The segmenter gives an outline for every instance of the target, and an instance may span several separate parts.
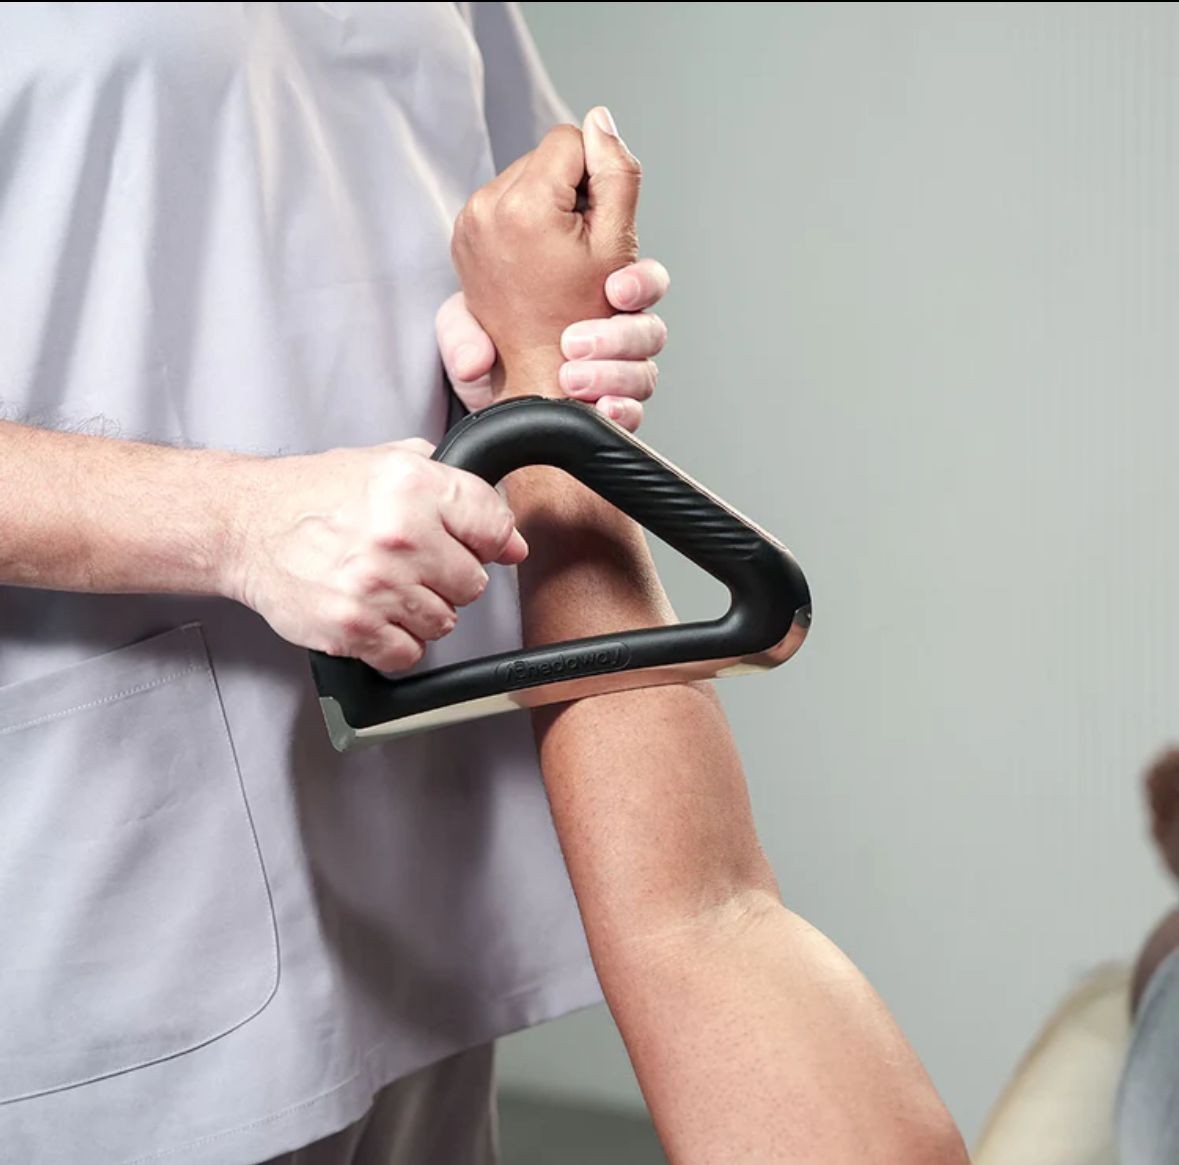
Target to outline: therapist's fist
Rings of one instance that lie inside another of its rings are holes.
[[[600,107],[590,112],[581,131],[571,126],[555,127],[538,147],[474,194],[456,221],[452,252],[468,307],[492,340],[500,358],[493,383],[503,393],[538,392],[559,395],[562,335],[573,324],[598,319],[603,327],[614,311],[605,291],[607,278],[637,261],[635,218],[642,169],[621,140],[607,111]],[[662,323],[650,316],[646,325],[662,343]],[[581,360],[594,350],[593,343],[576,355]]]
[[[369,448],[336,449],[321,454],[236,461],[232,495],[240,499],[233,521],[225,593],[259,612],[277,633],[297,645],[360,659],[383,671],[401,671],[419,662],[426,642],[446,636],[455,626],[457,608],[477,599],[488,583],[484,563],[518,564],[528,552],[506,503],[493,488],[476,476],[432,461],[429,443],[413,439]]]

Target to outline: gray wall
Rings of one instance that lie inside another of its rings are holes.
[[[652,4],[527,4],[525,10],[552,73],[574,109],[606,101],[646,168],[642,244],[671,267],[676,284],[665,310],[672,336],[646,438],[786,541],[807,569],[816,599],[815,631],[800,657],[772,677],[732,680],[722,689],[747,766],[760,828],[788,902],[842,944],[886,997],[969,1136],[1054,999],[1094,962],[1128,956],[1171,895],[1146,844],[1136,776],[1149,753],[1179,732],[1176,338],[1179,315],[1179,17],[1171,6]],[[605,1013],[593,1012],[508,1042],[501,1063],[506,1084],[637,1103],[637,1092]],[[690,613],[717,601],[687,566],[665,557],[669,588]]]

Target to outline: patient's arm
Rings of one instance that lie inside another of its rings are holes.
[[[534,714],[546,787],[597,969],[665,1147],[675,1165],[804,1162],[820,1165],[958,1165],[966,1159],[956,1130],[912,1051],[863,977],[832,944],[784,907],[754,831],[743,774],[720,707],[707,687],[682,685],[596,697]],[[561,327],[610,311],[600,300],[604,276],[633,259],[638,167],[598,110],[587,119],[584,136],[565,126],[474,196],[456,224],[454,255],[469,305],[500,351],[501,395],[544,391],[557,384]],[[526,639],[533,644],[666,622],[672,618],[639,529],[608,505],[554,469],[530,468],[508,478],[508,498],[532,551],[520,573]],[[588,209],[581,211],[576,191],[586,179]]]
[[[774,877],[756,839],[742,768],[720,707],[710,687],[677,685],[594,697],[533,713],[552,811],[606,996],[671,1162],[815,1162],[824,1165],[933,1165],[967,1160],[957,1132],[916,1057],[865,979],[832,943],[781,904]],[[634,524],[561,472],[534,467],[508,478],[508,499],[533,552],[520,571],[526,641],[533,644],[668,622],[671,614],[641,534]]]

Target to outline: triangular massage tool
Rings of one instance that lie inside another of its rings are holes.
[[[802,571],[787,549],[594,408],[572,401],[524,396],[470,414],[451,429],[434,453],[435,460],[474,473],[493,485],[514,470],[529,465],[550,465],[564,470],[723,583],[732,595],[729,611],[719,619],[585,638],[471,660],[390,679],[360,661],[311,652],[314,676],[332,742],[340,751],[410,733],[507,711],[567,701],[594,694],[764,670],[784,662],[801,646],[810,624],[810,594]]]

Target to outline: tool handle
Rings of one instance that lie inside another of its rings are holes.
[[[728,612],[717,620],[623,632],[516,651],[390,678],[358,661],[312,652],[312,665],[320,696],[335,698],[351,728],[368,727],[457,703],[562,680],[708,660],[756,655],[785,639],[798,613],[809,608],[810,596],[802,571],[786,548],[595,409],[573,401],[524,396],[470,414],[451,429],[434,453],[436,461],[476,474],[493,485],[514,470],[530,465],[549,465],[569,473],[727,586],[732,600]]]

